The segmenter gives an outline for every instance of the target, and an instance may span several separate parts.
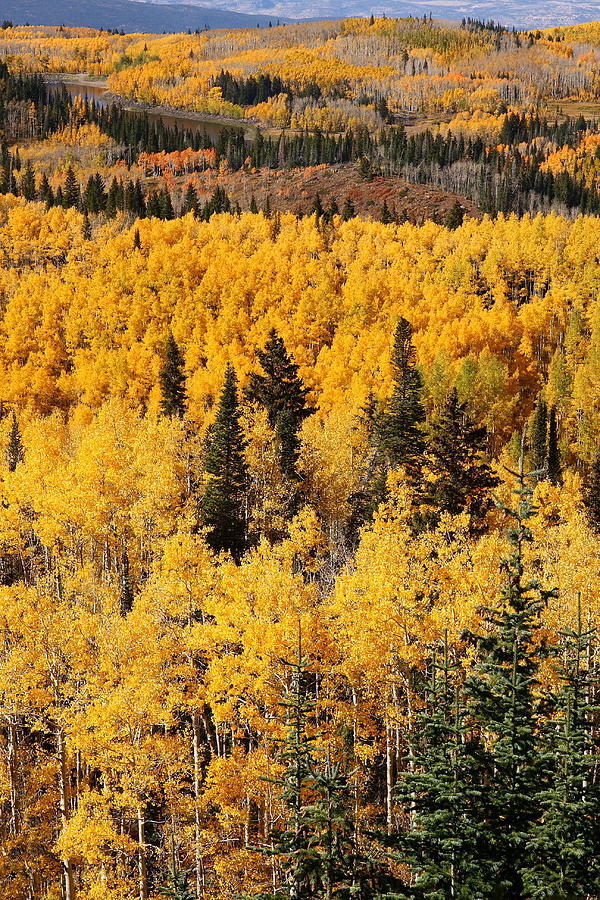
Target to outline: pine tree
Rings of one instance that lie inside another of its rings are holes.
[[[7,451],[8,471],[14,472],[19,462],[23,461],[24,455],[24,451],[17,419],[13,411]]]
[[[466,409],[466,403],[460,404],[457,391],[453,388],[439,418],[432,427],[428,451],[431,471],[433,478],[426,490],[426,499],[436,512],[446,512],[455,515],[467,510],[471,518],[474,531],[492,505],[491,490],[498,485],[499,481],[485,461],[485,453],[487,434],[485,427],[477,427],[469,420]]]
[[[458,666],[450,662],[447,635],[441,653],[434,653],[425,696],[425,705],[416,727],[406,768],[397,785],[396,794],[400,802],[411,812],[407,831],[392,842],[398,861],[408,865],[412,875],[416,876],[415,893],[419,897],[435,900],[465,900],[487,895],[478,859],[478,846],[482,827],[470,815],[470,807],[481,808],[481,785],[476,759],[472,753],[472,742],[466,710],[462,696]]]
[[[390,211],[387,204],[387,200],[384,199],[381,212],[381,220],[382,224],[390,224],[394,222],[394,217]]]
[[[26,168],[21,180],[21,193],[24,198],[29,201],[35,201],[37,192],[36,189],[35,173],[31,161],[27,161]]]
[[[208,541],[215,551],[229,551],[236,560],[241,559],[246,543],[245,500],[247,481],[247,468],[245,458],[245,443],[240,423],[240,414],[237,391],[237,380],[232,366],[228,365],[215,423],[210,428],[206,444],[205,468],[208,479],[203,498],[202,511],[204,525],[209,528]]]
[[[165,221],[173,220],[175,216],[170,193],[165,187],[161,192],[159,201],[160,211],[160,217]]]
[[[535,513],[531,500],[536,476],[524,472],[526,428],[522,445],[515,491],[518,501],[515,509],[504,508],[514,523],[507,533],[512,552],[504,562],[506,582],[502,591],[500,608],[483,610],[489,630],[472,637],[479,652],[479,660],[472,675],[465,681],[465,700],[468,716],[477,726],[482,737],[477,756],[481,774],[477,781],[483,786],[481,801],[471,807],[472,824],[480,826],[481,833],[477,852],[483,880],[494,887],[493,897],[517,900],[524,897],[523,876],[530,862],[528,854],[529,835],[541,812],[541,794],[545,786],[545,766],[539,751],[538,738],[540,711],[536,696],[539,688],[538,675],[541,653],[537,633],[540,626],[539,613],[553,591],[543,591],[537,581],[524,579],[524,546],[534,538],[527,522]]]
[[[63,205],[67,208],[73,207],[78,208],[80,204],[80,187],[74,172],[72,166],[68,166],[63,195]]]
[[[141,250],[141,240],[140,235],[139,228],[136,228],[134,232],[133,249],[136,250]]]
[[[184,215],[192,213],[196,216],[199,210],[198,203],[198,197],[195,189],[192,183],[189,183],[184,198],[183,209],[182,211]]]
[[[181,418],[185,415],[186,407],[186,396],[184,366],[184,360],[180,350],[171,332],[167,341],[163,361],[159,376],[161,392],[160,410],[164,416],[176,416]]]
[[[558,437],[558,425],[556,407],[552,406],[550,410],[549,420],[548,437],[547,470],[549,480],[555,485],[560,483],[562,475],[561,461]]]
[[[54,195],[48,180],[46,173],[43,173],[39,190],[39,200],[45,204],[47,209],[50,209],[54,204]]]
[[[274,429],[278,442],[281,468],[284,474],[292,480],[298,479],[297,466],[300,443],[297,435],[302,422],[315,411],[307,403],[308,390],[304,386],[298,374],[298,367],[289,356],[283,340],[272,329],[264,349],[257,351],[257,356],[264,374],[253,373],[245,393],[249,400],[258,403],[266,409],[270,426]]]
[[[196,900],[196,894],[189,885],[189,877],[188,873],[176,870],[172,866],[169,870],[165,884],[157,889],[158,894],[163,897],[171,898],[171,900]]]
[[[411,326],[406,319],[401,318],[396,329],[392,357],[394,389],[385,410],[376,423],[377,437],[380,446],[386,455],[389,463],[393,468],[404,467],[410,479],[415,483],[418,479],[422,465],[425,446],[423,427],[425,413],[422,403],[422,378],[416,365]]]
[[[253,214],[258,214],[258,208],[254,194],[252,194],[251,197],[249,208],[249,212]]]
[[[331,762],[329,755],[316,746],[318,735],[309,733],[308,724],[314,712],[314,701],[307,691],[309,667],[302,655],[301,637],[299,631],[297,658],[293,661],[283,661],[291,674],[289,690],[281,704],[286,716],[286,734],[278,760],[285,766],[282,775],[272,781],[279,790],[285,813],[283,826],[274,829],[270,837],[272,846],[261,851],[275,857],[283,875],[282,882],[275,892],[261,895],[264,900],[344,900],[354,897],[358,900],[369,900],[377,894],[381,879],[375,865],[371,865],[357,852],[352,811],[352,791],[347,777],[339,764]]]
[[[545,470],[547,457],[548,418],[547,405],[545,401],[540,397],[537,401],[534,411],[531,426],[530,457],[532,468],[536,471]]]
[[[561,632],[561,643],[554,650],[557,663],[558,684],[562,684],[557,694],[548,698],[549,715],[543,733],[547,769],[552,772],[551,785],[541,794],[540,802],[543,815],[533,828],[529,844],[530,865],[525,869],[524,880],[527,896],[535,900],[572,900],[600,895],[600,783],[595,774],[600,763],[600,748],[596,729],[600,708],[594,701],[594,673],[589,666],[596,637],[595,629],[583,630],[579,598],[577,628]]]
[[[446,221],[446,226],[451,230],[456,230],[462,223],[464,219],[464,210],[458,199],[452,207]]]
[[[344,222],[356,216],[356,211],[353,203],[350,197],[348,195],[344,201],[341,217]]]

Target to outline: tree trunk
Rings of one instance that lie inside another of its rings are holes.
[[[199,900],[203,896],[204,890],[204,869],[200,846],[201,839],[200,816],[200,811],[199,806],[202,774],[200,758],[200,718],[197,714],[192,717],[193,741],[194,788],[195,812],[195,859],[196,881],[196,895]]]
[[[139,900],[147,900],[148,896],[147,883],[147,876],[145,854],[144,828],[145,824],[144,817],[144,813],[142,807],[138,807],[138,868],[139,890]]]
[[[59,768],[58,772],[59,780],[59,791],[62,826],[65,827],[69,818],[69,802],[68,779],[66,748],[62,730],[59,728],[57,732],[57,743],[59,763]],[[63,871],[64,880],[65,900],[74,900],[75,895],[72,862],[68,859],[63,859],[61,863]]]

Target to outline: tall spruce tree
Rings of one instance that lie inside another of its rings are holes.
[[[225,379],[215,422],[209,430],[206,443],[205,470],[208,477],[202,504],[203,524],[209,528],[208,541],[215,551],[229,551],[236,560],[240,560],[246,545],[246,526],[245,503],[248,476],[245,458],[245,443],[240,422],[240,411],[238,401],[237,380],[233,367],[229,364],[226,370]]]
[[[24,453],[18,422],[15,414],[13,411],[7,449],[7,462],[9,471],[14,472],[19,462],[23,461]]]
[[[185,414],[186,408],[186,396],[184,366],[183,356],[171,332],[166,343],[163,359],[163,364],[160,371],[159,377],[161,392],[160,408],[163,415],[182,418]]]
[[[297,464],[300,445],[298,434],[302,422],[315,411],[307,403],[308,390],[304,386],[298,374],[298,367],[288,354],[283,339],[272,329],[264,349],[257,351],[257,356],[264,374],[253,373],[245,393],[249,400],[258,403],[266,409],[270,425],[274,430],[278,444],[281,468],[284,474],[293,481],[298,479]]]
[[[546,470],[548,442],[548,415],[547,404],[543,398],[539,397],[536,403],[531,423],[530,442],[530,460],[533,471]]]
[[[318,736],[309,732],[308,724],[314,713],[315,703],[307,688],[310,677],[309,665],[302,655],[301,637],[299,631],[297,658],[292,661],[283,661],[290,674],[290,683],[285,697],[281,702],[286,721],[286,736],[282,743],[279,759],[284,768],[282,775],[274,780],[284,807],[284,823],[270,834],[270,846],[260,851],[275,857],[282,874],[281,882],[274,892],[260,895],[265,900],[348,900],[353,897],[357,900],[368,900],[381,895],[381,882],[375,865],[370,863],[357,851],[352,809],[353,798],[349,780],[338,763],[334,763],[316,744]]]
[[[596,629],[583,629],[580,598],[576,628],[562,631],[560,644],[554,649],[559,687],[558,693],[548,697],[549,715],[542,731],[547,769],[552,773],[550,783],[540,798],[542,816],[534,825],[529,843],[530,862],[524,873],[524,884],[527,896],[535,900],[573,900],[600,896],[600,781],[597,776],[600,759],[600,747],[597,729],[600,707],[595,699],[596,676],[590,663],[594,658]]]
[[[196,895],[189,884],[189,876],[187,872],[181,871],[172,866],[169,870],[164,884],[157,889],[158,896],[169,898],[171,900],[197,900]]]
[[[78,208],[80,204],[81,197],[80,192],[80,186],[73,169],[72,166],[68,166],[63,195],[63,205],[67,208],[71,207]]]
[[[425,704],[416,727],[406,768],[396,788],[396,796],[410,813],[407,831],[394,839],[395,853],[399,862],[408,866],[415,880],[414,896],[436,900],[472,900],[485,894],[485,878],[479,865],[478,849],[482,827],[471,815],[471,807],[481,808],[482,775],[472,750],[471,728],[462,696],[458,666],[450,661],[447,636],[440,654],[434,653],[431,668],[431,674],[425,693]]]
[[[409,479],[415,484],[419,481],[425,449],[425,440],[423,428],[425,420],[425,413],[422,401],[422,378],[417,366],[411,326],[405,318],[401,318],[396,328],[392,356],[393,380],[393,391],[383,413],[379,415],[375,421],[376,439],[378,445],[385,455],[388,465],[394,468],[403,467]]]
[[[486,896],[504,900],[518,900],[525,897],[523,877],[529,863],[528,850],[529,835],[541,812],[541,793],[545,785],[545,769],[538,744],[539,706],[535,696],[539,689],[538,672],[541,659],[539,632],[539,613],[553,591],[544,591],[536,580],[526,580],[524,572],[524,547],[534,539],[528,522],[535,512],[531,497],[538,472],[526,474],[524,468],[526,432],[525,428],[521,448],[515,493],[518,499],[514,509],[504,508],[514,522],[507,533],[512,552],[503,565],[506,580],[502,592],[500,609],[493,607],[484,611],[489,630],[473,637],[479,653],[479,660],[473,673],[465,682],[465,702],[468,716],[481,732],[482,740],[477,752],[481,776],[478,781],[483,785],[480,803],[473,804],[471,821],[480,827],[481,835],[478,845],[478,858],[483,877],[492,888]]]
[[[485,427],[477,427],[467,416],[466,403],[460,404],[457,391],[453,388],[438,419],[432,427],[428,450],[429,464],[433,478],[426,490],[426,499],[436,513],[447,512],[453,515],[466,511],[470,514],[473,530],[477,529],[486,513],[492,505],[491,490],[500,483],[485,460],[487,433]]]

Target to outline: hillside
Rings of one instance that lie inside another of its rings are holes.
[[[278,26],[157,33],[6,23],[0,32],[0,899],[5,900],[585,900],[600,899],[600,23],[519,32],[480,19],[458,23],[374,16]],[[168,4],[139,4],[139,12],[172,14]]]
[[[107,30],[114,29],[140,33],[184,32],[190,30],[210,28],[249,28],[257,25],[268,26],[271,16],[217,8],[200,4],[157,4],[132,0],[92,0],[83,3],[78,0],[58,0],[50,4],[43,0],[6,0],[2,5],[0,16],[16,24],[80,26]]]

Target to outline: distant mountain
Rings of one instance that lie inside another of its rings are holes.
[[[122,29],[126,32],[138,32],[159,33],[164,31],[177,32],[206,28],[244,28],[269,25],[270,20],[275,26],[278,15],[273,21],[269,14],[257,15],[249,4],[251,14],[240,11],[210,7],[201,4],[137,2],[132,0],[34,0],[0,0],[0,20],[9,20],[16,24],[83,26],[108,29]]]
[[[229,9],[248,13],[256,10],[270,15],[283,16],[293,20],[301,19],[336,19],[341,17],[377,15],[384,14],[394,16],[432,14],[435,18],[461,20],[464,16],[487,20],[492,19],[500,23],[521,28],[548,27],[600,20],[600,0],[548,0],[544,3],[539,0],[454,0],[368,0],[286,0],[226,0],[222,5]],[[195,0],[183,0],[190,3]]]

